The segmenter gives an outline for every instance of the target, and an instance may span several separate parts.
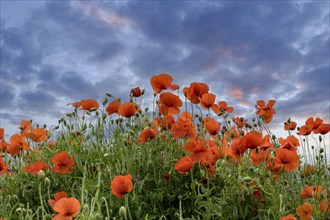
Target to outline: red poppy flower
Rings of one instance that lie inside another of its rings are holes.
[[[82,100],[80,106],[81,104],[81,110],[89,110],[87,111],[95,110],[99,108],[99,105],[97,101],[93,99],[89,99],[85,100]]]
[[[2,152],[6,152],[6,150],[9,145],[5,140],[4,135],[4,128],[0,128],[0,150],[1,148]]]
[[[153,89],[155,93],[159,94],[160,93],[164,90],[169,89],[175,90],[178,89],[178,85],[174,84],[172,84],[173,80],[173,78],[171,75],[164,73],[162,74],[161,74],[151,77],[150,81],[152,88]]]
[[[296,218],[291,214],[284,216],[279,219],[281,220],[297,220],[297,218]]]
[[[303,172],[305,176],[308,176],[313,174],[314,172],[314,168],[315,170],[314,166],[310,165],[306,164],[308,165],[304,164],[304,169],[303,167],[302,174]]]
[[[149,128],[145,128],[140,134],[138,138],[139,143],[144,144],[142,143],[146,143],[149,139],[154,139],[157,135],[157,131],[155,129]]]
[[[261,133],[256,131],[253,131],[248,133],[242,137],[242,143],[246,149],[254,149],[261,145],[263,142],[262,135]]]
[[[38,174],[40,170],[44,170],[43,171],[49,168],[49,167],[46,163],[41,161],[37,161],[37,162],[32,163],[29,165],[24,167],[23,170],[23,171],[34,175]]]
[[[307,186],[300,192],[300,196],[304,199],[309,198],[313,198],[320,201],[321,197],[320,195],[323,194],[323,198],[326,198],[326,189],[321,186],[315,185],[313,186]]]
[[[177,163],[175,165],[175,170],[181,174],[184,174],[192,169],[193,165],[193,162],[191,158],[187,156],[184,157],[177,161]]]
[[[302,205],[297,207],[296,209],[296,213],[300,218],[302,220],[310,220],[312,219],[313,211],[313,207],[310,203],[306,202]]]
[[[259,165],[265,161],[268,161],[271,155],[270,152],[271,149],[275,149],[273,145],[270,141],[270,137],[271,136],[267,135],[263,138],[263,143],[258,148],[251,150],[250,155],[251,160],[252,158],[252,164],[255,166]]]
[[[32,131],[31,130],[31,122],[33,121],[29,120],[24,120],[26,121],[21,121],[21,125],[20,128],[23,133],[28,132]]]
[[[166,130],[171,129],[172,126],[175,122],[174,116],[171,114],[167,115],[167,116],[163,118],[158,116],[159,117],[156,117],[152,124],[157,128],[159,127],[163,130]]]
[[[58,214],[52,219],[55,220],[70,220],[77,216],[79,214],[80,210],[80,201],[75,198],[63,198],[56,202],[53,208]]]
[[[171,136],[174,138],[179,138],[186,137],[191,138],[195,136],[196,134],[196,127],[192,120],[192,116],[191,113],[187,112],[182,112],[184,113],[180,114],[179,119],[177,122],[172,125],[171,130]]]
[[[183,92],[187,99],[191,101],[192,103],[196,104],[200,103],[200,99],[198,98],[202,98],[202,95],[208,93],[209,89],[208,85],[204,83],[194,82],[190,84],[190,87],[185,87],[183,90]]]
[[[57,143],[56,141],[49,141],[47,145],[49,147],[47,148],[52,148],[56,147]]]
[[[269,100],[266,106],[265,103],[263,100],[258,100],[257,103],[258,107],[256,113],[264,118],[264,122],[267,123],[269,123],[272,119],[274,114],[276,113],[274,108],[272,107],[275,105],[276,101],[274,100]]]
[[[10,143],[8,147],[7,145],[6,151],[13,156],[15,156],[19,154],[21,149],[26,150],[30,149],[29,148],[29,144],[25,141],[25,136],[24,136],[21,134],[14,134],[10,139]]]
[[[168,92],[166,92],[161,94],[158,101],[159,111],[160,113],[164,115],[173,114],[179,114],[180,112],[180,107],[182,106],[182,102],[178,96]]]
[[[225,149],[225,152],[228,157],[229,155],[229,158],[233,158],[238,163],[240,162],[247,148],[244,145],[242,139],[238,137],[239,138],[235,138],[231,143],[230,142],[229,149]]]
[[[320,212],[325,213],[330,213],[330,200],[328,199],[324,200],[325,201],[320,202],[319,206]]]
[[[67,198],[67,193],[63,191],[59,192],[58,192],[54,194],[54,200],[48,200],[48,204],[53,208],[56,203],[63,198]]]
[[[121,105],[121,100],[119,99],[117,99],[109,103],[107,107],[106,106],[106,110],[109,116],[110,115],[111,115],[115,113],[118,113],[119,108]]]
[[[0,128],[0,139],[3,139],[4,137],[4,128]]]
[[[220,124],[214,119],[210,117],[205,117],[204,120],[204,126],[206,130],[207,130],[209,134],[213,136],[214,135],[218,134],[220,131]]]
[[[299,165],[299,156],[298,156],[296,151],[289,150],[284,148],[279,148],[275,150],[276,155],[275,159],[275,163],[277,163],[283,167],[285,171],[290,172],[296,170]]]
[[[318,128],[323,122],[323,120],[319,118],[316,118],[315,121],[314,121],[313,117],[311,117],[307,119],[304,126],[301,126],[299,132],[297,132],[298,135],[302,135],[305,136],[311,134],[311,132],[318,133]]]
[[[318,128],[318,133],[323,134],[321,135],[327,134],[330,130],[330,124],[322,123],[324,124],[321,124]]]
[[[182,148],[187,151],[191,153],[193,153],[189,156],[192,160],[193,164],[199,162],[204,156],[207,153],[208,149],[206,146],[206,141],[195,140],[191,140],[187,142]]]
[[[293,121],[287,121],[289,122],[285,122],[284,125],[284,130],[295,130],[297,125],[297,123]]]
[[[205,93],[207,94],[203,94],[201,98],[199,98],[200,102],[200,105],[205,109],[207,109],[216,107],[218,106],[214,104],[216,96],[215,94],[211,93]]]
[[[79,108],[82,110],[86,110],[90,111],[95,110],[99,108],[99,105],[97,101],[93,99],[85,99],[87,100],[83,100],[76,102],[67,104],[67,105],[71,105],[75,108],[81,107]]]
[[[226,112],[230,113],[233,112],[234,108],[232,107],[227,106],[227,102],[225,101],[221,101],[217,103],[219,104],[214,106],[216,107],[212,108],[214,112],[215,113],[217,114]]]
[[[130,93],[130,96],[133,97],[140,97],[142,94],[142,92],[140,88],[138,87],[134,88],[133,88]]]
[[[137,111],[136,107],[136,103],[132,102],[128,102],[123,104],[119,107],[118,112],[118,114],[124,117],[129,118],[133,116],[135,116],[135,115]]]
[[[29,131],[27,131],[25,132],[25,136],[29,138],[35,142],[40,142],[44,141],[48,139],[48,131],[46,129],[42,128],[34,128]]]
[[[244,127],[244,126],[247,122],[247,120],[242,117],[236,117],[235,119],[235,123],[238,128],[240,128]]]
[[[5,174],[9,173],[8,166],[9,165],[5,164],[1,156],[0,157],[0,176],[1,174]]]
[[[132,176],[129,174],[125,176],[118,176],[114,177],[112,181],[110,186],[112,191],[112,194],[119,198],[123,198],[125,195],[133,190]]]
[[[290,143],[292,145],[296,147],[300,146],[299,140],[295,137],[295,136],[291,135],[289,136],[285,139],[280,137],[279,140],[279,141],[282,146],[286,144],[286,143]]]
[[[56,164],[55,165],[52,169],[53,172],[64,174],[73,172],[74,162],[74,157],[69,157],[67,152],[60,152],[52,157],[52,163]]]

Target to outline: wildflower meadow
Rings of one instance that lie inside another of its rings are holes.
[[[298,125],[292,117],[283,123],[283,130],[288,134],[279,138],[268,128],[276,114],[276,100],[257,100],[250,105],[255,107],[254,118],[248,120],[235,113],[235,107],[223,100],[219,100],[208,85],[202,82],[192,82],[184,87],[179,86],[170,74],[163,73],[150,78],[150,87],[144,88],[137,87],[127,92],[127,97],[113,97],[110,93],[106,93],[103,100],[85,99],[68,104],[69,113],[60,118],[57,125],[51,126],[36,124],[29,118],[21,122],[16,134],[10,134],[10,138],[5,140],[6,128],[0,128],[0,219],[10,220],[21,219],[79,219],[83,220],[112,219],[163,219],[206,219],[272,219],[291,220],[330,219],[330,171],[328,150],[330,143],[323,141],[329,137],[330,124],[319,118],[306,116],[305,124]],[[152,90],[154,94],[151,106],[142,106],[145,90]]]

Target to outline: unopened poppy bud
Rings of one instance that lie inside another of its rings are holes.
[[[145,110],[145,112],[148,112],[149,108],[150,107],[146,107]]]
[[[257,120],[254,118],[252,118],[252,122],[255,122]]]
[[[87,128],[87,124],[83,124],[82,129],[82,131],[85,131]]]
[[[44,217],[45,220],[51,220],[52,218],[53,217],[49,214],[46,214]],[[32,210],[31,211],[32,213]]]
[[[322,140],[322,136],[320,134],[319,139],[320,143]]]
[[[277,137],[274,135],[272,135],[272,139],[275,140]]]
[[[45,177],[44,181],[45,185],[48,185],[46,186],[50,185],[50,179],[47,177]]]
[[[108,100],[108,98],[104,98],[103,103],[103,105],[107,104]]]
[[[54,128],[55,130],[59,129],[59,126],[55,126]]]
[[[41,181],[45,179],[45,174],[43,170],[41,170],[39,171],[37,177],[38,175],[38,180]]]
[[[174,218],[176,219],[180,219],[180,215],[177,211],[175,214],[174,212]]]
[[[243,178],[243,182],[248,183],[252,181],[251,177],[247,177],[249,176]]]
[[[154,97],[156,97],[156,93],[154,93]]]
[[[312,144],[311,148],[314,149],[315,148]]]
[[[321,161],[324,157],[323,155],[320,155],[320,156]]]
[[[141,95],[144,95],[145,93],[145,89],[144,89],[141,91]]]
[[[123,206],[121,206],[119,210],[119,216],[123,219],[127,219],[127,215],[126,208]]]
[[[65,119],[63,122],[64,126],[67,126],[67,123]]]
[[[109,97],[111,97],[113,96],[109,93],[107,93],[105,94]]]

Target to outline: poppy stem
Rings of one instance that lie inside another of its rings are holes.
[[[40,198],[41,209],[42,219],[44,219],[44,213],[45,211],[42,197],[41,186],[41,181],[39,184],[39,200]]]
[[[125,196],[125,205],[127,208],[129,219],[132,220],[132,216],[131,215],[129,206],[128,201],[128,196]]]

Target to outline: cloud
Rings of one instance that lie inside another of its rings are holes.
[[[1,120],[8,126],[26,114],[43,115],[46,119],[63,114],[68,110],[67,103],[87,98],[94,98],[101,102],[106,92],[127,100],[130,89],[137,86],[146,89],[145,105],[151,101],[152,95],[149,78],[153,75],[165,72],[174,76],[174,82],[183,87],[194,81],[209,83],[211,91],[217,95],[217,101],[224,100],[231,106],[235,107],[234,114],[254,113],[254,105],[258,99],[275,99],[277,112],[274,123],[280,124],[289,116],[312,115],[316,111],[329,122],[329,52],[329,11],[326,2],[206,2],[202,4],[194,2],[156,2],[48,1],[38,7],[34,5],[29,14],[22,16],[20,24],[12,25],[14,18],[7,14],[6,19],[1,22],[1,104]]]

